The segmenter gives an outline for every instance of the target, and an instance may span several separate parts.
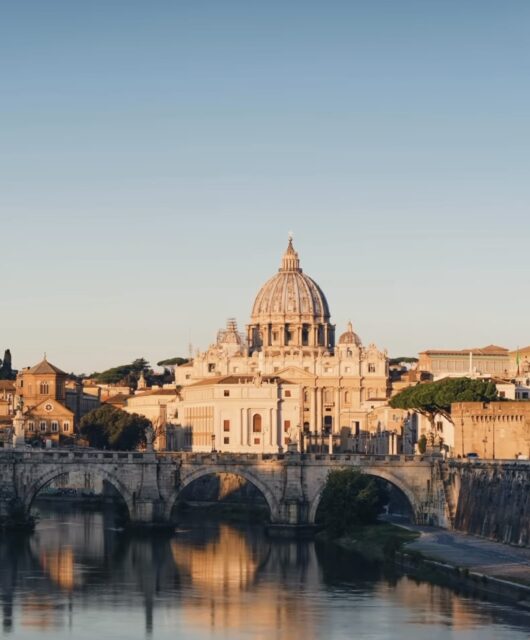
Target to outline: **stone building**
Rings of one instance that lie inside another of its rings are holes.
[[[177,413],[177,405],[179,398],[176,388],[165,388],[157,387],[147,388],[145,384],[141,384],[135,394],[129,395],[123,398],[123,404],[118,404],[120,398],[116,396],[112,397],[107,400],[107,404],[111,404],[117,408],[120,408],[131,414],[135,413],[143,416],[150,420],[152,424],[155,437],[153,443],[155,449],[164,449],[167,447],[166,436],[167,424],[175,424]]]
[[[455,350],[427,350],[419,353],[418,371],[429,372],[435,380],[441,378],[450,376],[454,377],[463,376],[489,376],[505,377],[509,376],[511,368],[510,355],[508,349],[494,345],[490,345],[482,348]]]
[[[99,405],[99,397],[84,393],[82,385],[69,379],[66,373],[48,361],[46,357],[34,367],[27,367],[18,372],[15,385],[16,405],[22,400],[23,405],[26,435],[30,438],[36,436],[58,440],[60,436],[69,437],[73,436],[80,418],[86,413]]]
[[[451,405],[451,415],[454,425],[454,455],[463,457],[471,453],[485,459],[499,459],[530,458],[530,403],[518,401],[506,401],[486,403],[473,402],[455,403]]]
[[[211,448],[211,435],[215,435],[216,449],[247,451],[277,450],[285,445],[285,423],[308,434],[339,434],[343,428],[358,431],[367,429],[367,416],[375,408],[386,404],[389,393],[388,363],[387,354],[372,344],[365,347],[351,325],[336,340],[327,299],[318,284],[302,271],[298,255],[290,238],[278,272],[261,287],[255,299],[245,336],[239,333],[235,321],[230,319],[226,330],[219,332],[216,342],[203,352],[199,352],[190,363],[175,367],[175,382],[180,391],[177,424],[190,431],[191,448]],[[254,419],[258,414],[262,419],[262,429],[268,428],[267,440],[251,431]],[[230,435],[224,435],[224,420],[230,421]],[[202,411],[206,412],[199,427],[197,420]]]
[[[522,348],[509,352],[510,364],[510,373],[515,377],[526,379],[528,380],[528,384],[530,384],[530,346]]]
[[[0,380],[0,417],[6,417],[14,415],[15,391],[15,382],[12,380]]]

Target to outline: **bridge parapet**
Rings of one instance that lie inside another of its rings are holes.
[[[164,452],[115,452],[87,449],[19,450],[0,451],[0,502],[5,513],[8,499],[18,501],[27,511],[40,490],[56,478],[67,473],[79,471],[96,474],[110,482],[123,497],[132,521],[145,524],[170,521],[172,508],[184,488],[204,475],[230,473],[241,476],[260,490],[268,502],[273,523],[292,527],[313,525],[321,494],[330,470],[351,467],[356,467],[371,475],[382,478],[398,487],[408,499],[418,522],[433,521],[443,524],[443,492],[440,488],[439,462],[427,456],[306,453],[302,454],[290,452],[274,454]]]

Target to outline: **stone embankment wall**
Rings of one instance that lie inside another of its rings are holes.
[[[459,469],[460,486],[454,527],[458,530],[506,543],[525,546],[530,546],[530,464],[516,464],[475,463],[461,465]]]

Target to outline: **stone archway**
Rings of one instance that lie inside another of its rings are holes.
[[[414,518],[417,519],[417,498],[410,487],[409,487],[393,474],[383,469],[362,469],[362,472],[367,475],[384,480],[397,488],[405,496],[409,503]],[[325,484],[325,477],[322,484],[310,503],[308,519],[310,524],[315,524],[316,516],[321,499]]]
[[[34,501],[43,489],[56,479],[71,472],[82,470],[80,469],[73,469],[68,465],[57,466],[50,469],[33,481],[29,488],[26,491],[23,501],[24,507],[28,514]],[[86,469],[90,474],[99,475],[105,480],[109,482],[121,497],[127,508],[128,515],[130,518],[134,511],[134,498],[132,494],[115,475],[106,470],[102,465],[91,465]]]
[[[195,481],[205,476],[209,475],[229,473],[243,478],[254,486],[263,496],[268,506],[270,514],[270,519],[272,523],[278,520],[280,511],[278,501],[269,487],[260,479],[252,473],[239,467],[227,467],[220,465],[213,465],[206,467],[201,467],[186,475],[182,479],[178,488],[173,491],[167,500],[165,508],[165,518],[169,521],[174,506],[181,492],[188,486]]]

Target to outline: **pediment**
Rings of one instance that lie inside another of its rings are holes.
[[[299,367],[293,366],[288,366],[274,373],[273,374],[286,380],[294,379],[297,380],[301,379],[314,381],[317,376],[312,373],[308,372],[303,369]]]

